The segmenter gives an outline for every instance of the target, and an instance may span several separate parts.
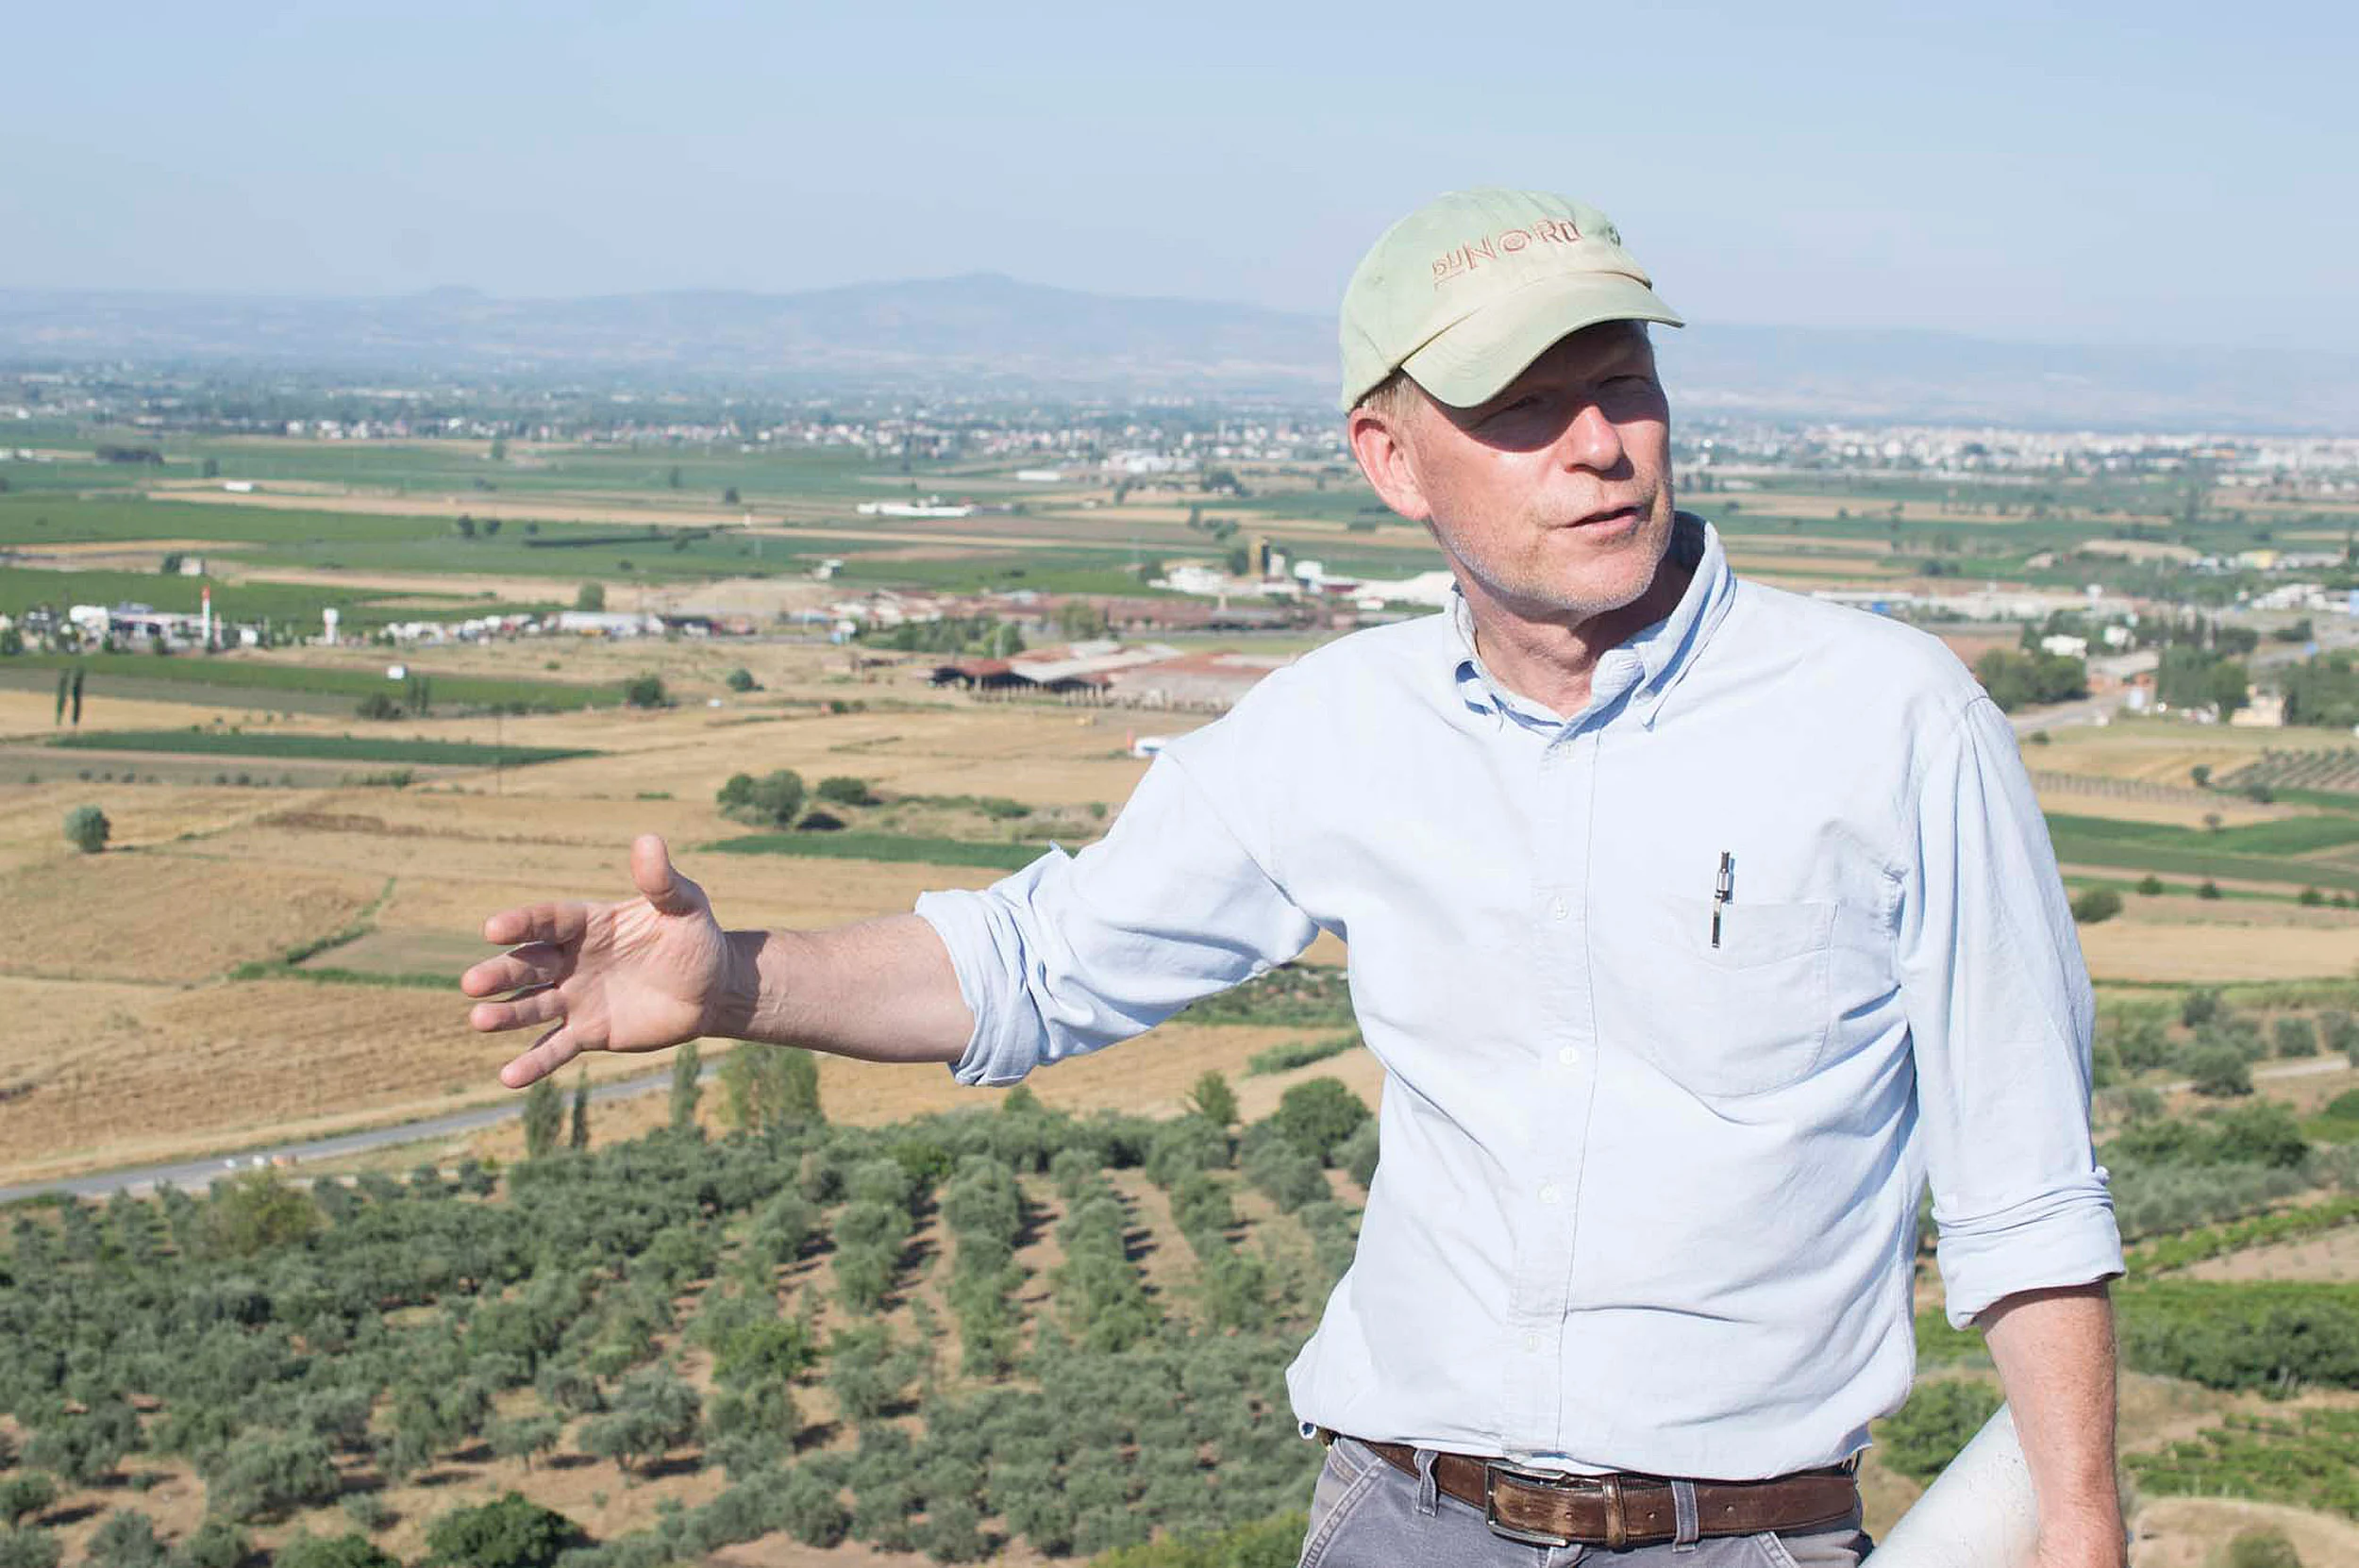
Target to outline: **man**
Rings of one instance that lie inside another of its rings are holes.
[[[552,1026],[502,1076],[520,1087],[586,1049],[649,1049],[703,1034],[796,1043],[878,1060],[948,1061],[962,1081],[993,1084],[1138,1033],[1199,996],[1266,971],[1328,929],[1345,937],[1363,1034],[1386,1066],[1380,1159],[1355,1260],[1289,1376],[1297,1416],[1329,1441],[1304,1564],[1854,1563],[1865,1549],[1849,1463],[1910,1386],[1916,1196],[1930,1172],[1950,1317],[1985,1327],[2041,1500],[2041,1568],[2119,1568],[2108,1279],[2122,1262],[2085,1119],[2091,997],[2045,830],[2003,719],[1939,644],[1909,628],[1734,580],[1714,530],[1673,508],[1665,403],[1644,323],[1678,324],[1601,213],[1550,195],[1481,190],[1442,197],[1389,230],[1355,273],[1344,304],[1345,403],[1354,454],[1385,503],[1432,530],[1462,590],[1454,611],[1340,640],[1270,677],[1228,717],[1166,749],[1103,842],[1071,859],[1055,852],[986,892],[928,894],[914,912],[823,933],[724,932],[652,837],[633,845],[634,902],[511,909],[487,922],[487,940],[524,944],[465,977],[483,1028]]]

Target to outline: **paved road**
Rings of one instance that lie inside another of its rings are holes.
[[[2282,1064],[2253,1069],[2250,1076],[2256,1083],[2273,1080],[2323,1075],[2347,1071],[2359,1063],[2336,1054],[2331,1053],[2319,1058],[2288,1064]],[[2194,1090],[2193,1079],[2183,1079],[2156,1086],[2163,1093],[2185,1093]]]
[[[122,1190],[144,1192],[164,1184],[199,1191],[233,1168],[266,1165],[280,1158],[298,1163],[335,1159],[388,1147],[442,1139],[492,1126],[521,1114],[523,1102],[521,1098],[435,1117],[305,1142],[256,1147],[236,1155],[131,1168],[15,1186],[0,1186],[0,1204],[53,1193],[101,1199]],[[664,1072],[608,1082],[593,1088],[591,1098],[595,1105],[668,1089],[670,1075]],[[710,1080],[717,1069],[717,1063],[705,1066],[701,1077]]]
[[[2009,716],[2019,736],[2036,730],[2053,730],[2092,724],[2109,724],[2124,703],[2118,694],[2104,697],[2084,699],[2060,706],[2021,709]]]

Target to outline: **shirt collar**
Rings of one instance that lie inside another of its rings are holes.
[[[1704,519],[1683,511],[1675,514],[1669,555],[1693,572],[1689,585],[1668,617],[1640,630],[1598,660],[1596,696],[1610,701],[1627,694],[1631,709],[1651,728],[1665,700],[1690,668],[1730,609],[1734,583],[1717,530]],[[1506,689],[1491,676],[1476,649],[1472,613],[1461,592],[1453,591],[1449,610],[1455,689],[1469,709],[1541,728],[1561,728],[1568,719]]]

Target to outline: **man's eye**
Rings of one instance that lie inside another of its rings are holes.
[[[1485,418],[1485,423],[1511,415],[1529,411],[1538,407],[1540,401],[1536,396],[1525,395],[1494,410]]]

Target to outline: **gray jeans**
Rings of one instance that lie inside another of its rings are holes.
[[[1665,1543],[1613,1552],[1601,1546],[1539,1546],[1509,1541],[1492,1533],[1480,1510],[1437,1490],[1430,1477],[1429,1454],[1419,1452],[1421,1476],[1407,1474],[1350,1438],[1338,1438],[1330,1449],[1313,1492],[1309,1528],[1297,1568],[1565,1568],[1576,1563],[1609,1568],[1856,1568],[1872,1545],[1855,1518],[1832,1529],[1800,1534],[1710,1538],[1687,1544]]]

